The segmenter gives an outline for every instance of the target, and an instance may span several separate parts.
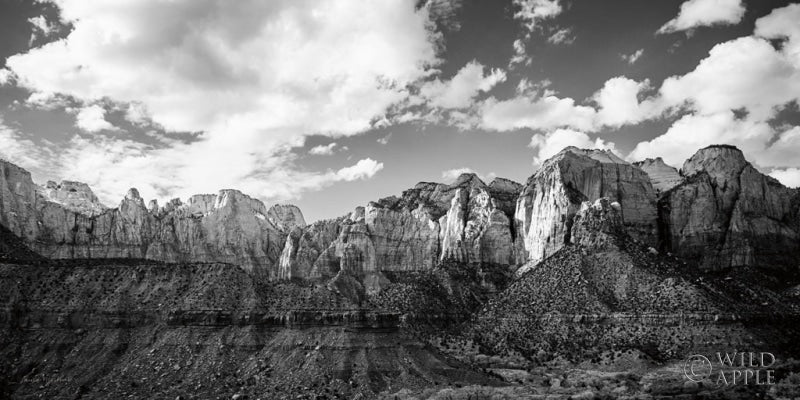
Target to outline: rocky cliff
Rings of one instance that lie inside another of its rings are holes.
[[[10,163],[0,161],[0,222],[37,252],[49,258],[133,258],[177,262],[225,262],[239,265],[247,270],[269,278],[275,278],[278,273],[275,269],[288,232],[293,228],[306,226],[302,215],[297,207],[285,205],[275,206],[268,210],[262,202],[235,190],[223,190],[216,194],[191,196],[185,204],[176,198],[161,208],[153,201],[147,207],[136,189],[130,189],[117,208],[108,209],[100,204],[85,184],[69,182],[58,185],[48,184],[43,190],[34,184],[28,172]]]
[[[132,257],[166,261],[233,262],[270,279],[356,277],[370,290],[380,287],[382,271],[428,270],[444,261],[521,266],[520,274],[572,242],[571,227],[582,203],[605,197],[618,204],[625,231],[638,241],[684,257],[704,268],[718,269],[745,265],[796,270],[800,233],[800,191],[783,187],[776,181],[758,172],[737,149],[727,146],[713,146],[700,151],[685,163],[680,173],[658,158],[630,164],[608,151],[567,148],[546,161],[523,185],[499,177],[487,185],[474,174],[464,174],[451,184],[422,182],[400,194],[367,203],[345,216],[307,225],[298,207],[278,204],[268,209],[263,203],[235,190],[192,196],[184,203],[176,198],[161,207],[153,200],[147,206],[135,190],[131,190],[116,209],[103,206],[87,185],[69,181],[37,187],[27,171],[5,161],[0,164],[0,222],[41,254],[54,258]]]
[[[463,174],[451,185],[423,182],[402,193],[400,197],[387,197],[358,208],[344,218],[320,222],[292,232],[281,257],[279,268],[281,277],[333,277],[345,272],[363,278],[367,290],[379,288],[382,278],[380,272],[391,271],[430,270],[443,260],[510,265],[514,262],[512,226],[513,205],[521,187],[515,182],[500,178],[487,185],[474,174]]]
[[[636,162],[633,164],[647,173],[655,190],[659,194],[663,193],[676,186],[682,182],[682,178],[678,170],[671,166],[666,164],[660,156],[654,159],[650,158]]]
[[[659,202],[659,216],[663,249],[695,262],[707,269],[723,269],[731,267],[754,266],[796,271],[800,264],[800,191],[787,188],[774,179],[761,173],[746,161],[741,151],[732,146],[718,145],[702,149],[684,163],[682,170],[685,179],[680,184],[663,194]]]
[[[543,163],[542,167],[528,180],[517,202],[515,218],[516,234],[516,257],[519,264],[527,263],[534,264],[550,256],[571,241],[570,232],[574,216],[584,201],[593,201],[604,196],[621,204],[621,212],[624,223],[634,237],[645,242],[656,243],[656,197],[648,175],[641,169],[624,161],[609,151],[585,150],[569,147]]]

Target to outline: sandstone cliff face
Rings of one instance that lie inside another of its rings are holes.
[[[666,164],[660,156],[654,159],[649,158],[639,162],[635,162],[634,165],[640,168],[647,173],[655,190],[658,195],[667,191],[681,183],[683,179],[675,168]]]
[[[39,190],[45,199],[61,205],[68,210],[90,216],[97,215],[107,210],[107,207],[102,204],[87,184],[81,182],[69,181],[65,180],[58,184],[52,181],[48,181],[46,185]]]
[[[548,257],[570,242],[570,231],[574,216],[584,201],[593,201],[602,197],[621,203],[621,212],[624,223],[631,235],[644,242],[656,243],[656,198],[648,175],[640,169],[622,160],[609,151],[585,150],[568,147],[546,162],[528,181],[519,197],[515,215],[516,237],[515,247],[517,264],[534,264]]]
[[[776,180],[757,171],[735,147],[719,145],[702,149],[684,163],[682,170],[687,180],[663,195],[659,202],[663,247],[667,250],[697,262],[705,269],[722,269],[730,267],[751,266],[797,270],[800,253],[800,217],[798,212],[800,196],[797,190],[786,188]]]
[[[131,189],[117,208],[99,211],[99,204],[85,185],[73,183],[50,186],[50,194],[38,192],[28,172],[9,163],[0,162],[0,222],[21,238],[35,251],[49,258],[139,258],[175,262],[185,261],[234,263],[255,274],[271,278],[277,277],[276,267],[287,233],[275,223],[287,230],[305,224],[298,209],[286,206],[268,211],[262,202],[234,190],[223,190],[215,195],[196,195],[189,198],[186,205],[176,198],[160,208],[153,202],[147,207],[136,189]],[[57,202],[50,201],[49,196],[61,201]]]
[[[513,241],[510,215],[513,215],[513,204],[522,185],[503,179],[497,179],[488,186],[474,174],[463,174],[451,185],[423,182],[406,191],[399,197],[388,197],[357,208],[349,216],[336,220],[324,221],[291,232],[281,255],[280,274],[282,278],[298,277],[331,278],[345,273],[362,277],[367,291],[378,290],[382,271],[429,270],[446,258],[464,262],[481,262],[508,265],[513,264]]]

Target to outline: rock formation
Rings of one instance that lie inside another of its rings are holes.
[[[744,157],[741,151],[732,146],[716,145],[702,149],[684,163],[682,170],[686,180],[664,194],[659,202],[662,247],[669,251],[696,262],[705,269],[722,269],[730,267],[750,266],[797,270],[800,253],[800,191],[784,187],[776,180],[757,171]]]
[[[382,271],[428,270],[445,261],[514,266],[523,266],[521,273],[574,241],[572,227],[582,203],[605,197],[618,204],[622,225],[634,239],[713,269],[744,266],[796,269],[800,234],[800,191],[786,188],[754,169],[737,149],[727,146],[712,146],[700,151],[684,164],[681,174],[658,158],[630,164],[608,151],[566,148],[548,160],[522,185],[499,177],[487,185],[476,174],[463,174],[451,184],[422,182],[398,195],[372,201],[343,217],[307,225],[298,207],[278,204],[267,209],[262,202],[234,190],[190,196],[185,203],[176,198],[161,206],[153,200],[147,204],[133,188],[116,208],[103,207],[87,185],[69,181],[37,187],[26,170],[6,162],[0,162],[0,223],[46,257],[69,258],[129,257],[168,261],[211,261],[235,263],[270,279],[357,277],[369,289],[379,286]]]
[[[235,190],[222,190],[218,194],[196,195],[189,198],[186,205],[176,198],[160,208],[152,201],[148,208],[136,189],[130,189],[117,208],[106,209],[98,203],[87,185],[72,182],[46,186],[47,191],[38,190],[27,171],[6,162],[0,162],[0,222],[38,253],[50,258],[135,258],[177,262],[189,261],[204,262],[224,262],[236,264],[259,275],[275,279],[277,273],[275,269],[289,229],[305,224],[299,210],[292,206],[282,206],[268,211],[263,203]]]
[[[534,264],[548,257],[570,242],[570,232],[574,216],[584,201],[594,201],[602,196],[621,203],[623,223],[635,238],[650,243],[656,243],[656,197],[648,176],[644,171],[624,161],[609,151],[595,150],[584,150],[568,147],[546,161],[536,173],[529,178],[518,200],[515,217],[516,235],[515,249],[517,262]]]
[[[500,178],[487,185],[474,174],[463,174],[451,185],[423,182],[406,191],[399,197],[387,197],[357,208],[347,217],[312,224],[304,229],[295,229],[289,236],[280,259],[279,274],[282,278],[298,277],[331,278],[342,273],[362,277],[368,290],[378,289],[382,271],[429,270],[445,259],[467,262],[513,265],[514,260],[511,221],[513,204],[522,186],[512,181]]]
[[[665,192],[681,183],[683,179],[680,175],[677,169],[664,163],[661,157],[654,158],[656,159],[649,158],[642,161],[635,162],[634,165],[640,168],[647,173],[656,192],[660,194]]]
[[[70,211],[90,216],[97,215],[107,210],[107,207],[102,204],[87,184],[81,182],[69,181],[65,180],[58,184],[52,181],[48,181],[46,185],[40,189],[43,196],[49,201],[60,204]]]

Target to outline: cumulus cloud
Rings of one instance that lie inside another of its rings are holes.
[[[650,99],[640,102],[638,98],[640,93],[650,88],[648,80],[638,82],[622,76],[618,76],[608,80],[600,90],[593,95],[593,100],[598,104],[599,108],[596,118],[598,125],[618,127],[622,125],[637,123],[658,113],[658,108],[654,100]]]
[[[723,143],[737,146],[750,156],[764,151],[765,144],[772,136],[772,131],[768,124],[748,119],[737,119],[732,110],[709,115],[695,114],[685,115],[678,120],[662,135],[650,141],[639,143],[630,154],[631,159],[636,160],[661,156],[667,164],[680,165],[700,148],[710,145]]]
[[[425,83],[420,89],[420,95],[428,101],[431,106],[452,109],[465,108],[470,106],[477,95],[482,92],[487,92],[499,83],[505,81],[506,75],[502,69],[492,69],[488,74],[484,73],[484,65],[472,60],[459,70],[453,78],[446,82],[436,79]]]
[[[106,110],[102,107],[96,104],[81,108],[76,115],[76,126],[87,132],[98,132],[102,130],[114,130],[118,129],[105,119]]]
[[[332,142],[327,145],[320,145],[313,147],[309,150],[309,154],[316,155],[331,155],[334,153],[334,149],[338,146],[336,142]]]
[[[290,196],[337,180],[372,176],[352,169],[320,173],[298,171],[288,150],[303,143],[306,135],[317,134],[336,136],[359,134],[384,119],[391,106],[409,98],[408,87],[430,76],[438,60],[440,35],[432,29],[429,6],[415,7],[414,2],[392,1],[365,5],[357,1],[270,1],[244,0],[231,3],[220,0],[142,1],[137,2],[64,0],[58,2],[62,19],[74,27],[66,38],[7,58],[7,68],[17,76],[17,83],[42,99],[70,96],[88,105],[105,98],[118,103],[134,102],[138,105],[125,115],[129,121],[148,121],[169,131],[202,133],[194,143],[154,147],[117,138],[80,138],[61,145],[77,159],[89,158],[97,162],[90,168],[78,167],[62,171],[75,179],[82,179],[96,187],[114,186],[115,179],[131,181],[131,170],[153,181],[136,183],[164,196],[183,195],[233,186],[263,198]],[[352,167],[377,172],[379,163],[364,162]]]
[[[517,66],[522,64],[526,65],[530,65],[532,61],[531,57],[526,54],[526,50],[525,45],[522,39],[517,39],[511,44],[514,50],[514,54],[509,62],[509,68],[513,68]]]
[[[665,24],[656,32],[661,34],[687,30],[703,26],[724,25],[730,25],[740,22],[745,12],[745,7],[742,0],[688,0],[681,4],[679,15]]]
[[[49,23],[45,17],[41,15],[35,17],[29,18],[28,21],[32,26],[32,33],[29,42],[31,44],[40,38],[45,38],[49,36],[55,29],[55,27]]]
[[[575,41],[576,37],[572,32],[572,28],[563,28],[556,31],[548,37],[547,41],[552,44],[571,44]]]
[[[480,107],[480,125],[483,129],[502,131],[525,128],[536,130],[548,130],[560,127],[568,127],[581,130],[593,130],[594,108],[587,106],[576,105],[574,100],[570,98],[560,98],[551,94],[547,94],[542,97],[537,97],[529,95],[522,95],[506,100],[497,100],[492,97],[483,102]]]
[[[0,68],[0,86],[3,86],[12,83],[13,76],[12,72],[5,68]]]
[[[546,134],[534,134],[528,146],[538,151],[534,159],[534,164],[539,165],[566,147],[572,146],[580,148],[597,149],[616,151],[614,142],[607,142],[597,137],[594,141],[585,133],[578,131],[567,129],[558,129],[554,131]]]
[[[342,168],[335,173],[338,180],[351,181],[370,178],[383,168],[383,163],[378,162],[370,158],[359,160],[354,166]]]
[[[514,5],[520,8],[514,15],[515,18],[522,21],[524,25],[529,31],[533,31],[537,27],[539,22],[544,20],[551,19],[559,15],[563,10],[559,0],[514,0]]]
[[[639,49],[634,52],[628,55],[622,54],[620,55],[621,59],[628,63],[629,64],[634,64],[643,54],[644,53],[644,49]]]
[[[755,34],[716,45],[694,70],[686,74],[665,79],[658,93],[658,98],[650,100],[652,108],[685,113],[663,135],[637,145],[630,155],[631,159],[660,156],[673,165],[679,165],[699,148],[712,144],[725,143],[735,145],[744,151],[747,157],[762,169],[775,168],[773,176],[790,181],[793,169],[800,166],[800,160],[796,156],[800,143],[800,127],[775,127],[771,124],[780,110],[800,99],[800,59],[798,55],[800,30],[794,22],[800,18],[800,5],[792,5],[775,10],[756,22]],[[777,49],[769,39],[782,41]]]
[[[392,132],[389,132],[389,133],[382,137],[377,139],[377,142],[382,145],[387,145],[389,142],[392,136]]]
[[[480,179],[486,183],[489,183],[498,176],[493,172],[491,172],[486,175],[481,174],[472,169],[468,167],[463,167],[461,168],[456,168],[443,171],[441,175],[443,180],[447,183],[450,183],[456,180],[459,176],[463,174],[468,173],[476,174]]]
[[[769,175],[778,180],[787,187],[796,188],[800,187],[800,168],[788,168],[786,169],[777,169],[772,171]]]

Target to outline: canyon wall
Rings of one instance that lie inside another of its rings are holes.
[[[7,162],[0,162],[0,222],[38,253],[50,258],[142,258],[174,262],[225,262],[235,264],[269,279],[332,278],[346,273],[379,286],[382,271],[428,270],[444,260],[523,267],[520,273],[572,243],[571,227],[582,203],[604,197],[619,205],[622,225],[636,241],[683,257],[705,270],[744,266],[797,269],[800,243],[800,193],[755,170],[738,149],[728,146],[711,146],[696,153],[678,171],[658,158],[630,164],[608,151],[566,148],[545,162],[523,185],[499,177],[487,185],[476,174],[463,174],[451,184],[422,182],[399,195],[372,201],[343,217],[306,224],[298,207],[278,204],[268,209],[262,202],[233,189],[191,197],[184,203],[176,198],[161,207],[153,200],[147,206],[136,190],[132,188],[116,208],[104,207],[86,184],[68,181],[37,186],[27,171]]]

